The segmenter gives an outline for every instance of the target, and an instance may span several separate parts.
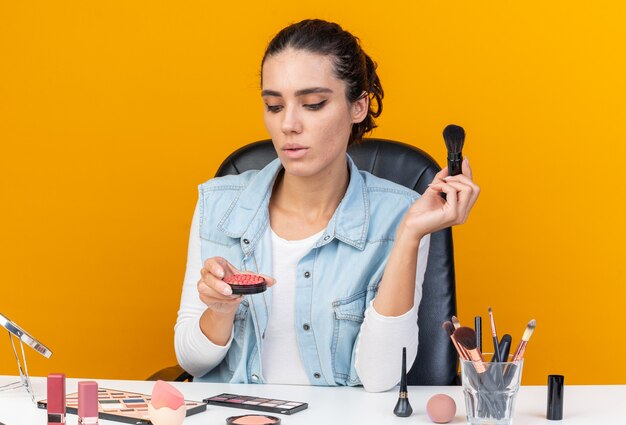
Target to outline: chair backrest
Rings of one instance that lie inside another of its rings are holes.
[[[440,325],[456,313],[455,279],[451,228],[447,228],[431,235],[430,250],[423,288],[423,294],[418,313],[419,341],[417,357],[408,374],[408,385],[451,385],[456,383],[457,371],[456,354],[449,338]],[[359,169],[366,171],[414,190],[422,194],[440,168],[430,156],[418,148],[405,144],[388,140],[369,138],[362,143],[348,148],[348,152]],[[270,139],[247,145],[234,152],[225,160],[217,171],[216,176],[242,173],[247,170],[260,169],[277,157]]]

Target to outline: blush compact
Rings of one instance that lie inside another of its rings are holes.
[[[272,416],[266,415],[262,415],[250,414],[252,415],[247,415],[228,417],[225,422],[229,425],[279,425],[281,422],[280,418]]]
[[[237,295],[255,294],[263,292],[267,289],[267,285],[265,279],[258,275],[245,273],[243,274],[236,274],[223,278],[223,281],[231,286],[232,294]]]

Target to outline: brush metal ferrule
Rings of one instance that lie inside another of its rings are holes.
[[[399,394],[399,398],[408,398],[408,392],[404,391],[401,391]]]
[[[470,360],[469,355],[463,346],[459,344],[454,335],[450,335],[451,341],[452,339],[453,344],[457,351],[459,355],[459,357],[465,360]]]
[[[487,369],[483,359],[482,356],[478,350],[479,349],[474,349],[470,350],[467,350],[467,353],[474,366],[475,370],[476,368],[477,373],[481,374],[485,372]]]
[[[448,159],[447,164],[448,162],[448,170],[449,176],[453,176],[458,175],[462,173],[462,163],[461,159],[456,160],[452,160]]]

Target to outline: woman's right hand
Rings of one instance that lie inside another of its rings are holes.
[[[224,277],[242,273],[222,257],[213,257],[206,260],[201,271],[201,278],[198,282],[197,287],[200,299],[206,304],[209,309],[216,313],[227,315],[232,315],[237,309],[243,297],[239,295],[232,295],[232,291],[230,286],[222,280]],[[259,275],[266,280],[268,287],[275,283],[274,279],[264,275]]]

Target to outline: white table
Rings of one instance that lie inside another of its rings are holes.
[[[414,411],[410,418],[397,418],[392,412],[398,397],[397,390],[374,394],[365,392],[362,388],[271,385],[249,385],[194,383],[172,383],[190,400],[199,400],[225,392],[262,397],[309,402],[309,408],[293,415],[280,415],[283,425],[311,425],[330,424],[334,425],[431,424],[425,412],[425,404],[432,395],[442,393],[450,395],[457,404],[457,414],[452,424],[465,424],[465,409],[461,387],[409,387],[409,399]],[[516,402],[514,425],[538,425],[543,424],[560,425],[597,425],[626,424],[626,385],[612,386],[565,386],[564,421],[549,421],[545,419],[546,405],[546,386],[522,386]],[[23,388],[0,392],[0,423],[7,425],[46,425],[46,411],[35,406]],[[223,425],[227,417],[247,413],[263,413],[209,405],[207,411],[187,418],[184,425]],[[149,394],[155,382],[144,381],[96,380],[100,386],[110,388]],[[46,388],[45,377],[31,378],[37,400],[46,398]],[[67,379],[67,393],[76,392],[78,379]],[[15,381],[17,377],[0,375],[0,386]],[[67,425],[77,425],[77,416],[68,413]],[[120,422],[100,420],[101,425],[112,425]]]

